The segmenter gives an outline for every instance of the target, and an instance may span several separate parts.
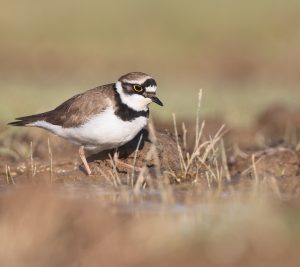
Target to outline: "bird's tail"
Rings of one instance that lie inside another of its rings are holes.
[[[15,119],[15,121],[8,123],[8,125],[17,126],[29,126],[33,123],[41,120],[45,120],[45,117],[46,119],[49,112],[44,112],[46,113],[42,113],[29,116],[19,117]]]

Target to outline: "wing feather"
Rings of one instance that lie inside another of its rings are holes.
[[[52,124],[61,126],[65,128],[74,127],[80,126],[82,124],[94,115],[99,113],[108,107],[114,100],[115,95],[114,84],[107,84],[109,85],[100,86],[80,94],[76,95],[64,102],[56,108],[50,111],[34,115],[16,118],[16,121],[9,123],[9,125],[18,126],[25,126],[31,123],[38,121],[45,121]]]

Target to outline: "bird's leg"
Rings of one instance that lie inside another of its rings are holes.
[[[131,165],[124,162],[120,160],[119,160],[117,151],[115,151],[113,159],[116,166],[117,167],[119,166],[124,167],[124,168],[133,170],[139,172],[143,169],[142,168]]]
[[[84,146],[80,146],[79,149],[79,155],[84,165],[86,171],[88,175],[91,175],[92,172],[91,172],[90,168],[86,159],[84,148]]]

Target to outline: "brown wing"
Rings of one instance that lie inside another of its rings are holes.
[[[80,126],[82,124],[95,114],[99,113],[109,106],[114,100],[115,93],[113,83],[108,85],[100,86],[80,94],[74,96],[60,105],[52,111],[47,112],[30,116],[16,118],[18,121],[10,123],[10,125],[19,126],[26,126],[26,124],[32,123],[39,120],[43,120],[50,123],[55,125],[59,125],[65,128]]]

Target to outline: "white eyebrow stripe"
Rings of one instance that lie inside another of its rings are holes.
[[[155,86],[149,86],[145,88],[145,91],[148,92],[156,92],[157,87]]]
[[[124,82],[131,84],[143,84],[146,80],[150,78],[151,77],[145,77],[144,79],[136,80],[130,80],[124,79]]]

